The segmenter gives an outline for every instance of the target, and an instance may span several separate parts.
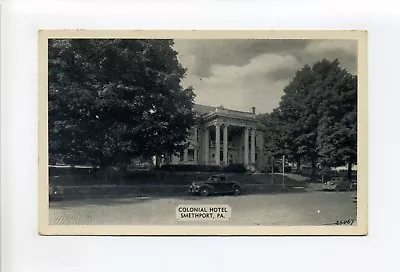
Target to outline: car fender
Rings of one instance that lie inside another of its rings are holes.
[[[199,189],[201,190],[203,188],[208,188],[210,192],[210,193],[214,193],[215,189],[214,186],[213,186],[209,184],[201,184]]]
[[[232,185],[232,187],[235,186],[239,186],[241,188],[242,187],[240,183],[236,181],[231,181]]]

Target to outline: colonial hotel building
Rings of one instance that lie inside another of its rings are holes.
[[[196,124],[192,129],[192,133],[188,139],[189,147],[179,155],[172,155],[169,159],[169,163],[174,164],[211,164],[215,165],[244,164],[246,167],[259,169],[263,167],[264,161],[264,144],[263,131],[266,129],[260,124],[256,118],[254,106],[250,112],[246,112],[227,109],[222,106],[216,107],[195,104],[194,108],[196,119]]]

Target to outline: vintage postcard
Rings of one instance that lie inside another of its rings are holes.
[[[349,31],[157,31],[43,30],[38,32],[39,52],[39,233],[43,235],[367,235],[367,215],[367,32],[359,30]]]

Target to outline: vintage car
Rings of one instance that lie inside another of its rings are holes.
[[[353,190],[357,190],[357,180],[355,179],[356,180],[352,180],[350,186],[350,190],[355,191]]]
[[[56,186],[50,185],[49,188],[49,199],[50,201],[55,200],[59,200],[63,199],[63,192],[62,188]]]
[[[195,195],[208,196],[214,194],[230,193],[236,195],[241,194],[241,188],[240,184],[236,181],[231,179],[225,175],[221,174],[219,175],[214,175],[203,181],[193,181],[189,188],[189,193]]]
[[[341,177],[333,177],[332,179],[327,182],[326,181],[323,185],[323,190],[332,191],[334,191],[333,190],[338,192],[341,191],[346,191],[351,190],[351,183],[347,178]]]

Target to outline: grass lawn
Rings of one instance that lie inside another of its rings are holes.
[[[111,175],[106,179],[103,173],[75,173],[52,176],[50,176],[50,184],[57,186],[80,186],[103,185],[185,185],[189,184],[194,180],[203,180],[216,173],[198,172],[174,172],[148,171],[136,171],[117,172],[111,173]],[[261,174],[239,173],[226,173],[231,178],[243,184],[282,184],[282,174]],[[305,178],[294,174],[287,174],[284,178],[285,185],[290,186],[300,186],[305,184]]]

